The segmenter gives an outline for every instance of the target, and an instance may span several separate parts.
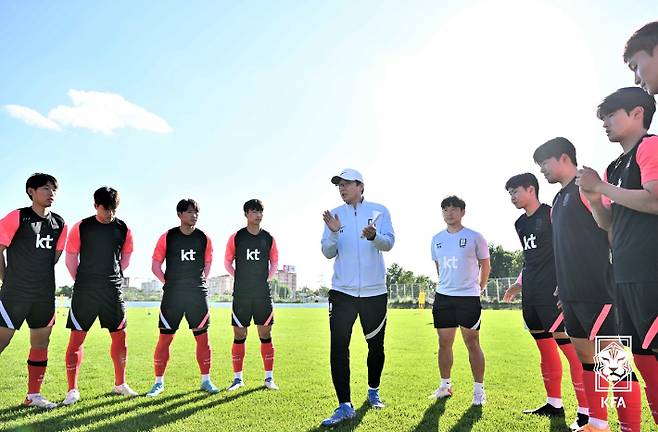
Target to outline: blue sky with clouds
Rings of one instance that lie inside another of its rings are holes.
[[[214,239],[217,258],[222,256],[227,237],[244,223],[240,205],[247,199],[259,196],[266,204],[265,226],[278,238],[282,264],[296,264],[301,282],[312,285],[329,278],[332,264],[320,254],[321,212],[341,203],[328,178],[348,166],[362,170],[366,183],[366,198],[389,206],[399,240],[387,258],[415,271],[432,275],[429,247],[431,236],[443,227],[438,204],[443,196],[454,193],[467,199],[467,225],[482,232],[489,241],[518,248],[512,224],[518,213],[509,203],[502,186],[508,177],[522,171],[538,172],[530,160],[533,149],[556,134],[572,138],[584,163],[602,169],[620,150],[606,141],[594,113],[595,105],[609,92],[632,83],[632,76],[620,59],[624,41],[637,27],[655,18],[653,2],[504,1],[497,2],[373,1],[293,2],[82,2],[4,2],[0,4],[0,142],[3,174],[0,178],[0,214],[27,204],[23,189],[25,178],[35,170],[56,174],[62,186],[54,209],[71,224],[93,212],[91,193],[100,185],[112,185],[123,194],[119,214],[134,230],[136,250],[129,276],[150,277],[150,256],[159,235],[177,222],[174,206],[182,196],[199,199],[202,209],[199,225]],[[558,188],[542,184],[542,199],[549,201]],[[66,270],[60,264],[57,277],[67,283]],[[216,260],[213,275],[222,272],[221,260]]]

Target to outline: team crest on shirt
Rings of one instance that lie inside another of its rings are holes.
[[[440,242],[438,243],[436,243],[435,246],[437,249],[441,249],[442,247],[442,243]]]
[[[459,241],[459,247],[461,248],[465,248],[467,244],[467,239],[465,238],[460,238]]]
[[[41,220],[37,222],[34,222],[30,224],[32,229],[35,234],[39,234],[41,230],[42,224]]]

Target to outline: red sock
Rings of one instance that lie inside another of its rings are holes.
[[[589,413],[589,417],[607,422],[607,407],[604,402],[608,396],[608,391],[596,391],[595,386],[596,380],[599,379],[599,388],[603,388],[607,389],[608,383],[594,372],[594,364],[583,364],[583,382],[588,401]]]
[[[47,358],[48,348],[31,348],[29,352],[27,363],[28,371],[28,394],[40,393],[41,385],[43,381],[47,365]]]
[[[68,387],[69,390],[78,389],[78,377],[81,364],[83,359],[84,353],[83,343],[86,337],[87,332],[83,331],[71,330],[70,337],[65,358]]]
[[[270,338],[268,339],[261,339],[261,354],[263,362],[264,370],[270,373],[273,369],[275,351],[272,343]]]
[[[115,385],[120,385],[125,383],[125,374],[127,359],[127,347],[125,330],[119,330],[110,333],[112,341],[111,344],[111,357],[114,363],[115,375]]]
[[[577,399],[579,408],[588,408],[589,406],[583,382],[583,368],[572,342],[560,343],[558,345],[568,361],[570,369],[571,379]]]
[[[169,349],[174,337],[174,334],[160,334],[155,350],[154,357],[154,362],[155,376],[160,377],[164,376],[166,368],[170,355]]]
[[[208,332],[203,333],[195,336],[196,342],[196,356],[200,371],[201,375],[206,375],[210,373],[211,363],[211,348],[209,344],[208,337]]]
[[[646,355],[634,354],[634,360],[637,367],[646,384],[645,391],[651,413],[656,424],[658,424],[658,360],[653,354]]]
[[[243,363],[245,355],[245,339],[239,341],[235,339],[232,348],[232,359],[233,371],[237,373],[243,371]]]
[[[540,352],[540,366],[547,397],[561,399],[561,393],[562,365],[555,340],[547,334],[547,336],[535,340]]]
[[[613,393],[616,399],[612,399],[617,403],[617,410],[620,428],[620,432],[639,432],[641,429],[641,413],[642,409],[641,402],[641,393],[639,383],[634,373],[631,383],[631,391],[615,391],[613,388]]]

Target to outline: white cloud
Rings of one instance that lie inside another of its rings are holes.
[[[59,125],[53,121],[45,117],[37,111],[27,107],[16,105],[6,105],[5,108],[11,117],[18,119],[31,126],[57,131],[62,131]]]
[[[169,133],[174,131],[165,120],[141,107],[128,101],[121,95],[112,93],[93,91],[83,91],[71,89],[68,94],[72,102],[72,106],[60,105],[50,111],[47,118],[29,108],[12,105],[6,106],[7,111],[14,117],[20,119],[33,126],[55,130],[61,130],[61,126],[65,126],[88,129],[96,133],[110,134],[117,129],[126,128],[132,128],[157,133]]]
[[[129,127],[140,130],[144,130],[157,133],[171,133],[172,129],[165,120],[139,106],[128,101],[122,96],[117,94],[93,91],[70,90],[68,93],[73,103],[73,107],[61,105],[50,111],[48,117],[62,125],[89,129],[95,132],[109,134],[117,129]]]

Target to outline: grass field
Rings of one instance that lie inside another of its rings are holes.
[[[282,309],[277,309],[273,337],[276,350],[275,378],[282,390],[275,392],[263,390],[259,342],[255,332],[248,337],[245,367],[245,388],[230,394],[208,395],[198,391],[199,375],[194,354],[194,341],[188,329],[179,330],[172,346],[172,354],[166,376],[166,392],[154,399],[143,397],[129,399],[109,394],[113,384],[113,371],[109,353],[109,335],[97,326],[92,328],[85,344],[85,357],[80,376],[81,402],[71,407],[61,407],[48,412],[20,407],[26,388],[26,356],[28,349],[28,333],[24,327],[1,356],[0,391],[0,430],[142,431],[316,431],[321,420],[333,411],[336,401],[330,376],[328,321],[326,309]],[[367,348],[359,326],[355,326],[351,351],[353,404],[357,410],[357,420],[333,430],[384,431],[556,431],[569,430],[564,423],[521,415],[522,410],[543,403],[545,394],[539,373],[538,354],[533,341],[523,329],[520,311],[484,311],[481,338],[487,362],[485,386],[489,402],[482,409],[471,407],[472,380],[465,350],[460,340],[455,343],[455,364],[452,376],[455,395],[447,401],[436,402],[426,398],[437,387],[436,340],[429,310],[390,310],[386,338],[386,362],[381,387],[382,397],[387,406],[384,410],[369,409],[365,403],[366,381],[365,357]],[[157,338],[157,309],[132,308],[128,316],[128,384],[143,395],[153,382],[153,351]],[[232,336],[229,309],[213,309],[210,332],[213,354],[213,382],[225,388],[231,380],[230,351]],[[48,371],[42,391],[47,398],[59,402],[66,394],[64,354],[69,332],[65,328],[65,310],[60,310],[52,338]],[[572,388],[568,381],[568,367],[565,362],[563,390],[568,423],[574,418],[576,406]],[[652,430],[648,408],[643,400],[643,430]],[[618,430],[613,413],[611,419],[612,430]]]

